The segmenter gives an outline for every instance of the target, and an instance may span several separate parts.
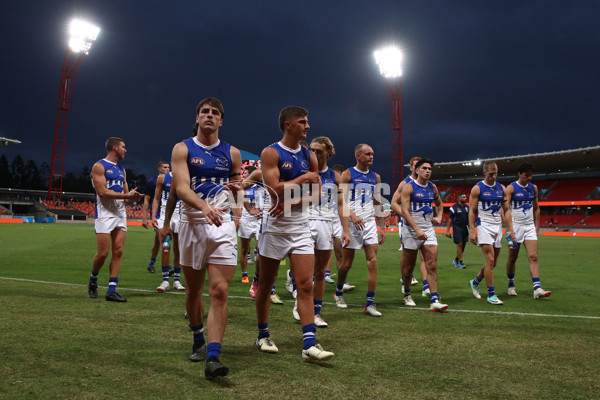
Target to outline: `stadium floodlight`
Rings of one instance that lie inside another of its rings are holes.
[[[395,189],[404,177],[403,171],[402,148],[401,115],[401,93],[400,78],[402,75],[402,69],[403,53],[397,46],[388,46],[379,49],[374,52],[375,60],[379,67],[380,74],[385,80],[387,88],[393,132],[393,186]]]
[[[59,94],[59,98],[56,122],[49,183],[48,188],[48,199],[60,199],[63,193],[62,189],[66,135],[67,121],[67,113],[70,108],[70,104],[74,88],[83,59],[89,52],[100,31],[98,27],[85,21],[78,19],[73,19],[69,25],[68,32],[69,36],[63,64]]]
[[[379,49],[374,52],[374,56],[380,70],[380,74],[385,78],[394,78],[402,76],[402,67],[403,55],[402,51],[398,48],[394,46],[390,46]]]
[[[99,34],[100,28],[88,22],[78,19],[73,19],[69,26],[69,40],[68,44],[70,49],[74,52],[88,54],[93,43]]]

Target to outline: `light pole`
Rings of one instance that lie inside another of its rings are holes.
[[[402,65],[403,55],[401,50],[394,46],[380,48],[374,52],[375,60],[379,67],[380,73],[385,81],[387,89],[393,133],[393,184],[392,193],[403,178],[402,138],[401,123],[401,85]]]
[[[70,108],[70,103],[80,67],[84,56],[87,55],[100,30],[99,28],[82,20],[74,19],[69,26],[69,39],[63,64],[59,94],[58,108],[56,122],[50,174],[47,199],[61,198],[64,167],[64,161],[67,121],[67,113]]]

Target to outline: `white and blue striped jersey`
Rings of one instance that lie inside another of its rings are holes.
[[[226,209],[221,214],[224,221],[232,221],[229,193],[223,185],[229,181],[230,170],[232,166],[230,148],[230,144],[219,140],[218,142],[210,146],[203,145],[194,136],[182,142],[188,147],[188,167],[190,178],[190,187],[198,196],[212,206]],[[201,211],[191,206],[184,202],[181,209],[181,220],[186,222],[203,223],[207,222]]]
[[[336,182],[335,173],[336,172],[326,166],[326,169],[318,173],[321,179],[321,198],[319,203],[308,208],[308,218],[316,220],[326,220],[330,221],[337,216],[337,198],[338,188]]]
[[[377,176],[375,172],[369,171],[361,171],[354,167],[347,170],[349,170],[351,174],[349,185],[349,193],[348,206],[350,210],[360,218],[366,221],[368,219],[374,217],[373,195],[377,184]]]
[[[309,232],[307,213],[305,207],[293,207],[289,216],[274,217],[268,212],[277,199],[272,199],[268,191],[264,190],[264,209],[261,227],[261,233],[265,233],[292,234]],[[290,181],[310,171],[310,151],[301,145],[298,149],[292,149],[284,146],[280,141],[269,146],[277,151],[279,160],[278,163],[278,168],[280,172],[280,181]],[[297,195],[302,195],[302,193],[297,193]]]
[[[413,189],[410,199],[410,214],[417,226],[422,229],[432,228],[433,206],[435,195],[434,187],[432,183],[428,181],[426,185],[421,185],[415,180],[410,180],[407,184],[411,185]]]
[[[512,220],[514,224],[525,225],[534,224],[533,208],[533,204],[536,198],[535,187],[531,182],[526,185],[528,186],[522,186],[516,181],[511,184],[514,190],[512,196],[510,205],[511,209]]]
[[[161,197],[159,201],[159,209],[157,212],[157,219],[165,220],[166,210],[166,205],[170,194],[172,181],[172,172],[168,172],[170,173],[165,174],[163,183]],[[181,200],[177,200],[175,208],[172,217],[173,220],[178,219],[180,214]]]
[[[126,213],[125,203],[123,199],[113,199],[99,197],[96,191],[95,218],[96,219],[115,217],[123,217]],[[96,162],[102,164],[105,170],[104,174],[106,181],[106,188],[120,194],[124,192],[124,186],[125,172],[123,168],[115,163],[104,159],[103,159]],[[92,180],[92,186],[94,186],[93,179]]]
[[[261,193],[259,189],[258,185],[255,185],[250,188],[245,190],[245,198],[248,202],[251,207],[255,209],[261,209],[257,206],[263,201],[259,201]],[[252,215],[247,211],[245,207],[242,207],[242,212],[241,219],[256,219],[256,217]]]
[[[498,181],[492,186],[487,185],[483,180],[477,183],[480,190],[478,205],[478,212],[477,225],[501,225],[501,206],[504,195],[504,188]]]

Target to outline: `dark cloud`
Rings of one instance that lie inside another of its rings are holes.
[[[240,148],[259,154],[263,147],[279,139],[277,118],[280,108],[293,103],[310,109],[311,135],[330,135],[337,149],[334,163],[353,164],[353,147],[360,142],[369,142],[377,153],[374,167],[386,181],[391,179],[392,131],[384,79],[378,76],[372,53],[379,44],[394,42],[404,49],[406,56],[402,86],[402,110],[405,160],[416,154],[426,155],[439,162],[568,149],[597,144],[600,54],[599,2],[519,1],[497,2],[450,1],[360,1],[252,2],[232,1],[212,4],[184,1],[7,1],[0,6],[0,32],[4,38],[0,109],[0,135],[21,140],[21,145],[1,149],[10,158],[19,153],[26,159],[50,162],[61,68],[65,52],[65,28],[70,17],[77,14],[94,20],[103,28],[97,42],[85,59],[74,92],[67,130],[66,170],[77,172],[104,155],[103,143],[109,135],[124,136],[129,150],[124,166],[152,176],[157,160],[169,158],[174,143],[191,135],[196,103],[206,95],[221,98],[227,110],[221,137]]]

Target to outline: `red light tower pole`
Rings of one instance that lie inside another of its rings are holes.
[[[401,121],[402,123],[401,112],[401,82],[399,77],[397,78],[385,78],[390,108],[390,115],[392,123],[393,139],[392,137],[393,147],[393,183],[392,192],[395,190],[404,177],[403,170],[403,159],[402,136]]]
[[[390,107],[390,114],[392,123],[393,135],[392,141],[393,145],[393,187],[391,188],[392,194],[404,177],[403,172],[403,168],[401,118],[401,82],[403,54],[401,50],[393,45],[379,49],[373,53],[379,68],[381,76],[385,79]]]
[[[57,114],[54,138],[51,167],[47,199],[60,199],[62,195],[62,187],[64,167],[64,160],[66,139],[67,119],[67,113],[69,110],[74,87],[85,53],[74,53],[68,48],[66,51],[62,71]]]
[[[50,199],[60,199],[62,195],[62,189],[64,166],[64,160],[66,139],[67,117],[74,88],[84,56],[88,54],[92,44],[96,39],[99,32],[99,28],[84,21],[76,19],[70,22],[69,31],[69,40],[63,64],[60,88],[56,123],[47,198]]]

